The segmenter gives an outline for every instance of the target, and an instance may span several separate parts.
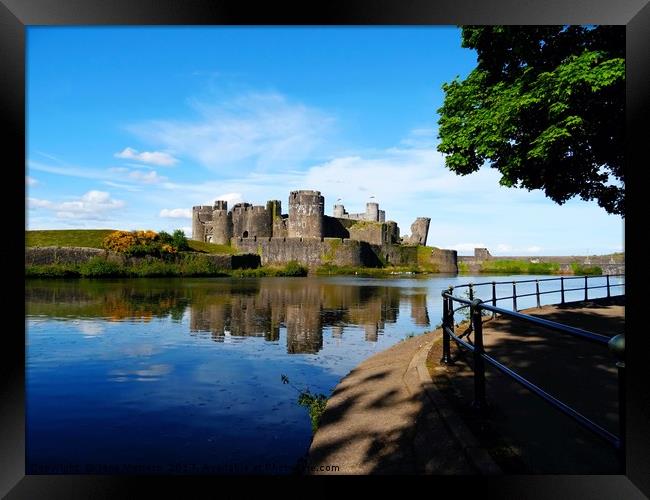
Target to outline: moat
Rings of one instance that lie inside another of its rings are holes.
[[[438,275],[424,278],[366,279],[350,277],[233,279],[31,280],[26,282],[26,448],[27,473],[289,473],[310,446],[311,428],[306,409],[297,405],[297,391],[281,381],[285,374],[293,385],[329,395],[340,379],[362,360],[414,334],[430,331],[440,322],[441,291],[449,285],[496,280],[523,279],[523,275],[499,276]],[[581,300],[581,292],[569,292],[566,300]],[[518,303],[520,308],[534,306],[533,297]],[[549,293],[544,304],[559,300]],[[508,295],[509,285],[503,285],[502,295]]]

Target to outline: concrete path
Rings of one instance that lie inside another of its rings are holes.
[[[594,343],[508,318],[504,317],[483,322],[484,342],[486,353],[614,434],[619,434],[618,390],[616,360],[606,346]],[[607,474],[618,473],[617,455],[611,446],[582,428],[572,420],[497,370],[488,366],[486,373],[486,396],[490,407],[484,419],[493,433],[503,436],[528,472],[564,474]],[[624,332],[625,312],[624,297],[615,297],[609,300],[605,299],[528,309],[520,312],[580,328],[610,337]],[[452,357],[456,358],[456,364],[445,369],[459,405],[467,407],[474,399],[474,390],[471,354],[461,351],[452,343]]]
[[[434,341],[439,340],[440,331],[408,339],[364,361],[349,373],[338,385],[330,398],[309,452],[310,472],[316,474],[478,474],[482,465],[484,470],[490,470],[490,459],[476,467],[471,456],[450,429],[431,395],[431,380],[425,365],[426,356]],[[473,458],[487,458],[479,453]],[[339,468],[332,472],[331,465]]]

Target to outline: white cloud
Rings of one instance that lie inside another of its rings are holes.
[[[539,246],[531,246],[527,248],[526,247],[526,251],[530,253],[538,253],[543,249]]]
[[[95,190],[90,190],[79,198],[63,202],[55,202],[48,200],[33,198],[28,198],[28,208],[33,209],[40,208],[49,210],[55,212],[56,217],[62,219],[103,219],[106,212],[121,208],[125,205],[124,201],[111,198],[109,193]]]
[[[161,210],[159,216],[165,218],[185,218],[189,219],[192,215],[192,212],[190,208],[184,208],[166,209],[166,208]]]
[[[276,167],[286,168],[288,164],[297,164],[311,157],[319,145],[323,144],[325,135],[329,132],[333,118],[321,111],[298,103],[289,102],[283,95],[275,93],[248,93],[215,105],[193,104],[200,116],[194,121],[161,120],[131,125],[128,129],[140,138],[191,158],[203,166],[221,172],[236,172],[237,167],[254,165],[259,168]]]
[[[135,171],[131,171],[128,175],[129,178],[141,183],[148,184],[156,184],[167,180],[167,178],[163,176],[159,176],[155,170],[150,171],[145,173],[141,171],[137,170]]]
[[[470,252],[473,254],[474,248],[484,248],[487,246],[483,243],[458,243],[453,245],[448,246],[447,248],[455,250],[459,252]]]
[[[77,327],[84,335],[89,336],[95,336],[100,334],[104,332],[104,328],[103,325],[97,322],[89,321],[80,321],[77,325]]]
[[[35,178],[28,176],[26,176],[25,179],[26,184],[29,186],[33,186],[37,184],[38,184],[38,182]]]
[[[159,151],[147,152],[138,152],[138,150],[128,147],[127,147],[122,151],[113,155],[118,158],[139,161],[143,163],[161,166],[172,166],[178,163],[178,159],[168,153]]]
[[[505,244],[498,244],[496,248],[497,251],[500,252],[511,252],[513,249],[511,245]]]

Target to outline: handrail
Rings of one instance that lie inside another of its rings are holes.
[[[474,392],[473,406],[479,410],[486,406],[485,391],[485,361],[575,421],[580,425],[606,441],[618,450],[621,467],[624,473],[625,464],[624,429],[624,387],[625,373],[624,352],[624,334],[613,338],[553,321],[517,312],[517,298],[533,296],[537,297],[537,307],[541,307],[539,296],[548,293],[561,293],[561,304],[565,303],[565,291],[585,290],[584,299],[588,301],[588,291],[597,288],[607,288],[607,297],[611,297],[611,288],[615,286],[625,286],[625,283],[611,284],[609,277],[622,275],[606,275],[607,285],[589,286],[589,276],[561,277],[557,278],[498,282],[471,283],[450,287],[442,292],[443,304],[443,351],[441,363],[450,364],[454,362],[451,355],[450,340],[453,339],[458,346],[468,350],[473,354]],[[493,318],[497,314],[522,321],[603,345],[607,345],[617,356],[619,360],[616,364],[618,369],[619,391],[619,437],[613,434],[500,362],[485,353],[483,342],[483,330],[482,319],[483,311],[492,312]],[[474,338],[473,344],[463,340],[454,332],[454,315],[458,310],[470,307],[470,325],[465,333],[473,333]],[[474,287],[492,285],[491,305],[480,299],[474,298]],[[512,284],[513,295],[505,297],[496,297],[496,284]],[[560,290],[556,290],[540,292],[539,281],[559,281],[561,285]],[[516,285],[521,283],[536,283],[536,293],[517,294]],[[564,289],[564,279],[584,279],[584,287]],[[496,306],[497,301],[513,299],[513,311]],[[454,296],[453,291],[459,288],[469,288],[469,298]],[[461,304],[458,308],[454,308],[454,302]]]

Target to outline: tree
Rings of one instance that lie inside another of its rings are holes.
[[[501,173],[500,185],[544,190],[546,195],[560,205],[577,195],[584,200],[594,200],[609,213],[624,215],[624,115],[625,93],[625,32],[623,26],[467,26],[462,28],[462,46],[477,50],[477,67],[463,80],[457,79],[442,86],[446,97],[439,111],[439,151],[445,154],[446,167],[460,175],[473,173],[486,163]]]

